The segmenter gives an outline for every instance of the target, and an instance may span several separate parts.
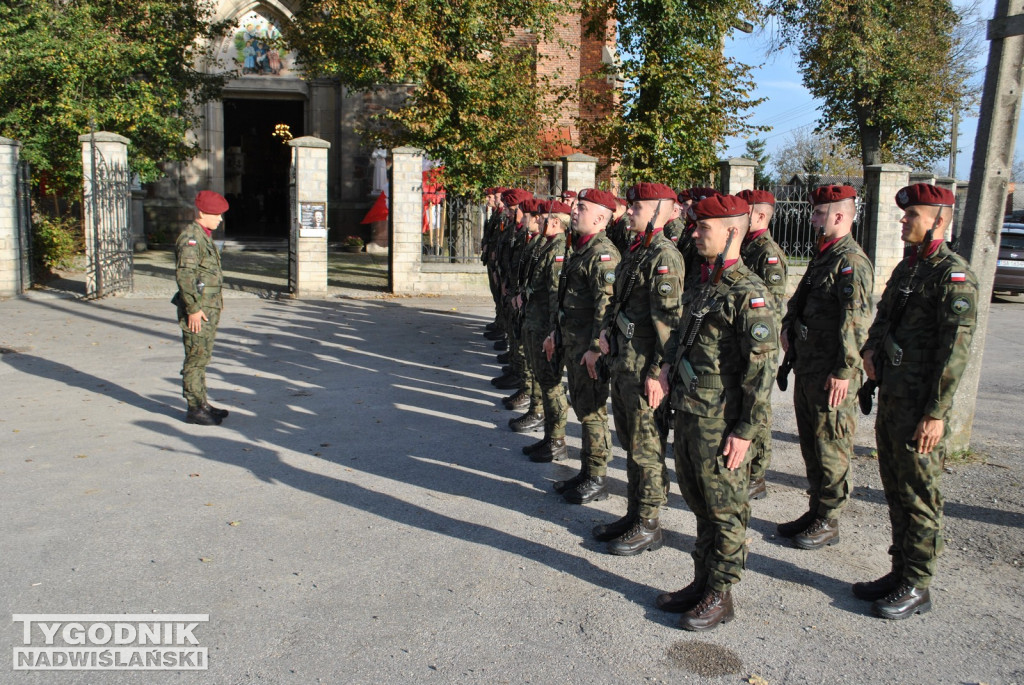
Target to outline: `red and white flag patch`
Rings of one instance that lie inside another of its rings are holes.
[[[767,259],[767,263],[773,265],[780,263],[778,257],[774,256],[769,256]]]
[[[842,275],[846,275],[851,274],[853,270],[852,266],[848,265],[844,267],[843,267],[840,272]]]
[[[950,282],[965,282],[966,276],[964,272],[952,272],[950,275]]]
[[[766,306],[766,300],[762,297],[755,298],[751,298],[749,303],[751,308],[758,308]]]
[[[599,259],[603,262],[612,260],[609,254],[601,254]]]
[[[189,246],[193,246],[197,245],[197,241],[194,239],[188,239],[187,243]]]
[[[664,265],[656,267],[656,273],[660,275],[667,274],[669,273],[669,267]]]
[[[564,260],[564,255],[556,255],[555,257],[555,261],[558,262],[563,262]]]

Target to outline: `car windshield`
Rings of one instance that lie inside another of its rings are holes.
[[[1024,250],[1024,234],[1003,232],[1001,235],[1001,240],[1000,247],[1015,250]]]

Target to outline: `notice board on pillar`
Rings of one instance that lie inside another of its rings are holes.
[[[299,237],[326,237],[327,233],[326,216],[326,207],[325,203],[317,203],[299,202]]]

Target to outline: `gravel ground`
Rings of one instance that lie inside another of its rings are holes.
[[[212,620],[197,633],[210,651],[210,670],[202,673],[12,672],[0,680],[14,683],[625,683],[1024,683],[1024,460],[1017,398],[1024,381],[1019,342],[1024,338],[1024,303],[1020,298],[994,303],[975,422],[973,462],[949,464],[945,479],[947,546],[934,587],[934,611],[902,622],[882,622],[849,593],[849,584],[887,571],[888,523],[874,460],[871,417],[860,420],[853,499],[842,521],[843,543],[817,552],[798,551],[774,536],[775,524],[803,512],[806,500],[790,397],[775,390],[774,460],[767,499],[753,504],[747,573],[735,592],[738,619],[706,635],[676,629],[677,617],[653,609],[653,597],[690,581],[694,522],[674,487],[664,518],[666,547],[632,558],[610,557],[588,537],[590,528],[624,512],[625,464],[619,447],[611,469],[614,497],[586,508],[566,504],[550,490],[550,482],[572,473],[578,464],[532,465],[519,450],[538,436],[511,434],[489,378],[499,373],[489,344],[479,335],[491,312],[485,299],[404,299],[335,297],[321,302],[275,301],[280,285],[262,283],[251,265],[229,277],[253,281],[230,292],[210,372],[212,400],[233,412],[222,428],[184,425],[179,382],[181,343],[169,310],[168,261],[152,253],[138,262],[137,294],[90,303],[74,299],[76,274],[46,291],[1,303],[0,372],[4,389],[0,427],[0,581],[6,613],[209,613]],[[569,447],[579,452],[579,424],[570,420]],[[21,644],[20,625],[6,631],[10,646]],[[355,255],[367,272],[381,271],[367,255]]]

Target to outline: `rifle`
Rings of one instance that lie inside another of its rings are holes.
[[[875,392],[881,379],[881,373],[887,354],[885,342],[895,330],[904,312],[910,296],[913,291],[913,282],[921,262],[925,258],[925,253],[930,245],[942,211],[941,207],[931,227],[926,233],[922,242],[919,246],[914,264],[909,274],[899,286],[899,296],[890,316],[885,332],[881,339],[882,343],[876,351],[876,355],[872,359],[875,370],[876,379],[867,379],[858,391],[857,396],[862,414],[867,415],[871,412]],[[892,360],[893,366],[899,366],[902,361],[902,349],[897,348]]]
[[[810,289],[810,278],[815,259],[819,256],[821,247],[824,243],[825,226],[819,228],[819,235],[817,239],[818,252],[811,259],[808,264],[803,278],[796,292],[797,300],[794,308],[795,318],[799,319],[806,304],[807,296]],[[788,376],[796,359],[795,343],[791,340],[777,371],[776,379],[779,389],[784,392],[788,389]]]
[[[563,333],[562,329],[563,313],[562,309],[567,288],[568,269],[573,240],[573,234],[575,227],[575,218],[570,218],[570,228],[566,233],[566,242],[563,257],[563,263],[559,278],[557,301],[556,322],[553,336],[555,349],[550,361],[556,370],[561,367],[563,348]]]
[[[614,298],[614,307],[610,326],[615,327],[623,306],[629,298],[634,287],[645,255],[653,238],[654,224],[660,211],[661,200],[659,200],[654,213],[646,226],[642,242],[643,252],[636,255],[630,265],[630,269],[626,279],[626,284],[621,292],[621,296]],[[609,329],[610,334],[607,338],[609,349],[608,357],[616,357],[618,353],[618,341],[613,329]]]

